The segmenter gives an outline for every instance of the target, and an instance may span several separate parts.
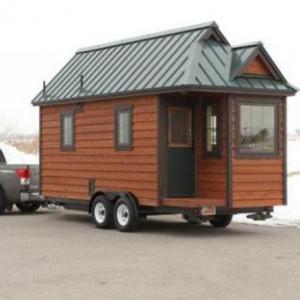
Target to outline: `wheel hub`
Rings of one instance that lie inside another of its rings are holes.
[[[95,213],[94,211],[96,221],[99,223],[103,223],[105,221],[106,217],[106,210],[104,205],[102,205],[104,204],[100,202],[96,204],[95,209]]]
[[[118,207],[117,212],[117,217],[118,221],[121,226],[126,226],[128,224],[129,220],[129,210],[127,206],[123,204],[122,204]]]

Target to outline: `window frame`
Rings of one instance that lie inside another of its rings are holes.
[[[67,112],[62,112],[60,115],[60,147],[62,151],[74,151],[75,149],[75,115],[74,111],[69,111]],[[64,142],[64,118],[67,117],[71,117],[72,123],[72,145],[65,145]]]
[[[221,151],[222,147],[221,142],[222,144],[222,140],[221,136],[222,132],[221,124],[222,120],[221,119],[221,115],[220,102],[217,100],[213,100],[209,101],[205,101],[203,102],[202,111],[204,116],[203,119],[203,139],[204,151],[205,157],[213,157],[211,158],[221,157],[222,155]],[[217,116],[217,129],[216,127],[217,141],[216,150],[214,151],[207,151],[207,107],[211,105],[215,105],[216,106]]]
[[[169,106],[168,109],[168,147],[171,148],[193,148],[193,138],[192,134],[193,130],[193,110],[191,106]],[[171,123],[171,117],[172,111],[183,109],[183,108],[187,110],[188,112],[188,118],[189,126],[188,139],[187,143],[175,143],[171,141],[171,130],[172,132]]]
[[[133,106],[132,104],[129,104],[125,105],[119,105],[115,107],[114,112],[114,140],[115,150],[120,151],[128,151],[133,149],[133,128],[132,124],[133,120]],[[118,114],[122,112],[128,112],[129,114],[129,129],[128,127],[129,133],[129,143],[127,144],[121,144],[119,143],[118,118]]]
[[[237,120],[235,128],[236,134],[235,133],[236,139],[236,149],[235,153],[237,158],[278,158],[280,155],[280,132],[279,128],[280,120],[280,99],[275,98],[269,99],[263,99],[265,98],[257,99],[247,99],[237,99],[235,108],[236,114],[236,120]],[[269,106],[274,107],[274,113],[275,111],[274,119],[275,123],[274,130],[275,130],[274,135],[274,141],[275,147],[274,151],[270,152],[249,152],[249,153],[241,151],[240,143],[241,141],[240,129],[241,113],[241,105],[265,106]]]

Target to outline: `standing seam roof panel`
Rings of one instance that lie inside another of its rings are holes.
[[[132,85],[137,84],[138,79],[141,82],[143,79],[143,74],[147,75],[149,71],[149,67],[151,64],[151,62],[155,61],[162,51],[161,48],[163,47],[167,47],[168,45],[168,41],[173,39],[169,37],[162,39],[158,39],[158,43],[153,45],[154,49],[150,51],[150,53],[148,56],[149,51],[143,55],[143,61],[139,60],[137,64],[133,69],[133,74],[123,86],[124,89],[129,90],[131,89]]]

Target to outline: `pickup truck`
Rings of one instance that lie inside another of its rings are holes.
[[[24,213],[28,213],[35,212],[41,205],[43,201],[39,193],[39,165],[13,164],[7,164],[5,156],[2,150],[0,148],[0,215],[6,211],[12,209],[14,203],[20,211]]]

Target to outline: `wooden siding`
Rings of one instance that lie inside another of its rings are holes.
[[[204,128],[204,120],[203,101],[209,101],[210,98],[203,98],[197,108],[196,118],[197,130],[196,148],[197,154],[197,166],[198,170],[197,187],[197,194],[199,198],[211,199],[211,206],[226,206],[227,180],[226,172],[227,168],[226,161],[227,134],[226,130],[227,126],[227,113],[226,96],[221,96],[217,99],[220,109],[219,118],[221,126],[219,131],[221,135],[220,154],[218,157],[208,157],[205,152]],[[208,205],[209,201],[205,201],[205,205]]]
[[[237,114],[236,97],[232,97],[233,104],[232,107],[232,128],[233,132],[232,155],[233,192],[233,208],[254,207],[258,207],[280,205],[284,204],[284,178],[285,174],[284,169],[284,144],[283,140],[284,134],[284,118],[283,111],[285,102],[280,100],[279,107],[279,155],[274,157],[267,157],[265,158],[256,156],[244,158],[245,157],[240,157],[236,154]],[[251,98],[243,98],[247,101],[251,101]],[[268,97],[264,101],[268,102]]]
[[[157,99],[154,95],[117,100],[97,101],[84,103],[82,106],[74,104],[70,105],[59,105],[41,108],[42,123],[41,136],[41,153],[42,159],[41,164],[42,192],[45,197],[54,197],[85,200],[89,200],[88,187],[88,180],[94,177],[96,184],[96,189],[110,191],[129,191],[136,195],[142,205],[157,205]],[[119,151],[114,149],[114,108],[121,104],[133,104],[133,150]],[[60,146],[60,113],[75,110],[75,151],[61,151]]]
[[[245,68],[244,73],[244,74],[248,74],[261,75],[266,76],[273,77],[270,71],[263,61],[261,57],[259,56],[258,56]]]

